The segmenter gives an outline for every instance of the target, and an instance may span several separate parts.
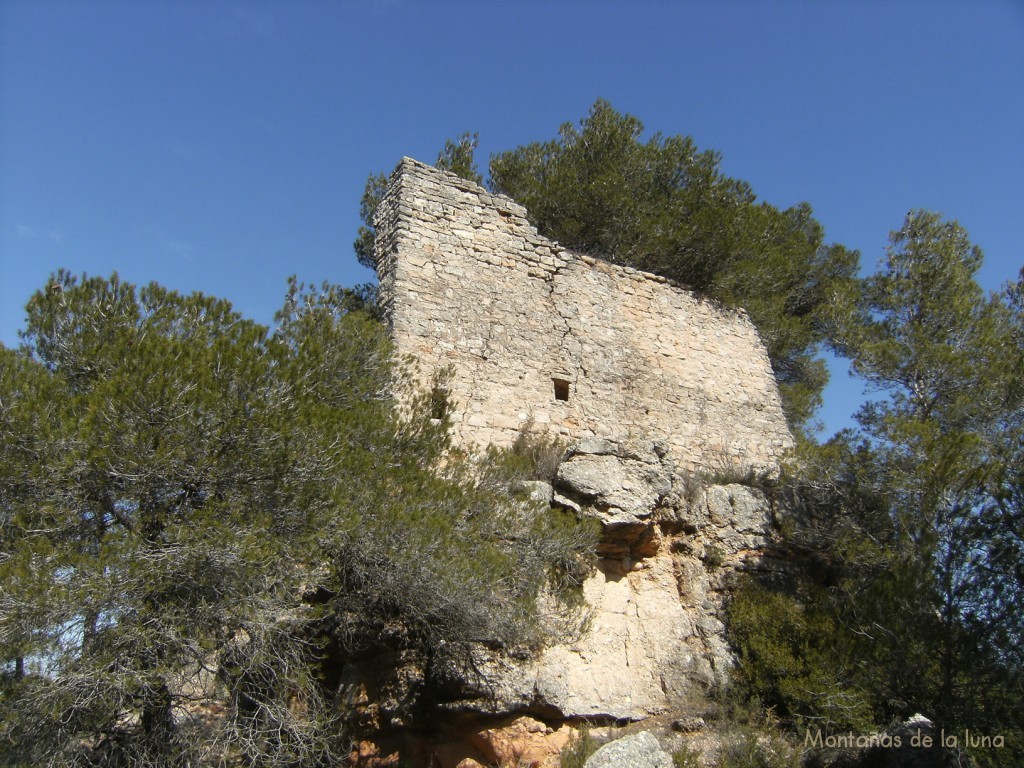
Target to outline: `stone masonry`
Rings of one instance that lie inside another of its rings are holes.
[[[698,296],[659,277],[573,253],[540,236],[515,201],[405,157],[396,169],[376,215],[377,268],[384,307],[397,353],[414,361],[422,386],[445,386],[456,441],[463,446],[511,445],[525,427],[559,435],[568,445],[552,481],[526,484],[530,499],[596,519],[602,526],[593,570],[582,586],[582,604],[572,611],[551,605],[552,640],[535,654],[455,642],[426,659],[378,657],[354,661],[341,675],[365,722],[383,724],[356,760],[360,766],[392,764],[377,759],[387,739],[404,733],[415,742],[420,764],[450,768],[487,765],[560,765],[559,753],[578,724],[650,723],[700,713],[704,696],[727,680],[733,659],[724,634],[723,608],[735,572],[759,566],[777,511],[764,492],[742,481],[776,477],[783,454],[793,445],[764,346],[746,315]],[[416,737],[408,727],[428,711],[448,726],[427,739]]]
[[[491,194],[476,184],[405,157],[395,170],[376,217],[377,267],[384,306],[398,354],[414,358],[423,381],[429,384],[437,372],[447,369],[455,437],[462,445],[510,445],[527,423],[570,440],[601,438],[614,441],[657,440],[666,444],[676,466],[687,471],[735,476],[776,474],[780,457],[793,445],[763,343],[745,313],[708,300],[657,276],[576,254],[539,235],[527,219],[527,211],[508,197]]]

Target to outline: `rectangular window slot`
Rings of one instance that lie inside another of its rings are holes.
[[[570,381],[563,379],[553,378],[554,394],[555,400],[564,401],[568,401],[569,399]]]

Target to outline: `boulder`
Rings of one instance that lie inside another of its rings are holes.
[[[540,480],[525,480],[517,483],[513,489],[513,491],[521,494],[531,501],[549,503],[552,499],[552,487],[550,483]]]
[[[654,443],[631,443],[617,444],[607,440],[592,439],[579,442],[559,466],[555,482],[558,494],[556,500],[568,506],[595,516],[606,526],[632,525],[649,522],[652,516],[672,490],[671,466],[663,463]]]
[[[634,735],[622,738],[605,745],[599,749],[584,763],[584,768],[673,768],[673,758],[661,748],[657,739],[647,730]]]

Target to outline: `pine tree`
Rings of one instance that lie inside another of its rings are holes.
[[[274,332],[240,316],[227,302],[198,294],[184,296],[154,284],[138,289],[116,277],[79,279],[61,272],[30,300],[22,348],[0,352],[0,764],[185,766],[237,759],[249,765],[316,765],[339,762],[344,749],[343,712],[332,699],[323,662],[372,645],[400,627],[409,645],[426,653],[450,640],[531,644],[544,637],[535,617],[535,599],[550,573],[569,574],[568,586],[578,585],[591,534],[482,484],[447,440],[447,425],[430,417],[429,394],[408,389],[379,322],[366,310],[368,294],[327,285],[310,290],[292,280]]]
[[[1020,382],[1024,364],[1020,312],[1013,289],[987,296],[975,280],[983,256],[959,224],[927,211],[911,211],[900,229],[892,233],[883,269],[866,281],[859,319],[846,329],[845,344],[855,371],[884,396],[867,403],[857,417],[876,457],[891,516],[903,541],[907,559],[917,562],[914,579],[903,584],[934,615],[937,627],[903,622],[904,636],[937,662],[927,707],[945,723],[996,729],[1012,725],[1024,671],[1019,649],[1024,638],[1023,588],[1019,504],[1021,472],[1020,427],[1024,404]]]
[[[787,583],[750,584],[739,591],[731,613],[730,630],[740,656],[738,683],[748,695],[757,695],[794,721],[813,721],[848,727],[882,726],[921,711],[947,728],[1004,735],[1010,748],[973,755],[984,765],[1015,765],[1020,760],[1024,624],[1024,586],[1021,490],[1024,350],[1019,282],[987,296],[974,279],[983,257],[960,225],[928,211],[912,211],[891,237],[886,259],[876,274],[866,279],[856,312],[844,318],[838,337],[856,372],[872,386],[872,397],[858,414],[861,430],[841,434],[824,446],[807,447],[784,493],[791,513],[784,545],[798,566]]]
[[[801,428],[818,405],[828,374],[816,356],[817,346],[829,340],[833,312],[852,298],[858,255],[836,245],[824,245],[824,233],[806,202],[784,211],[758,200],[748,183],[722,175],[718,153],[698,150],[691,137],[656,133],[643,141],[644,126],[635,116],[619,114],[607,101],[598,100],[578,126],[566,122],[553,140],[528,144],[490,158],[491,187],[523,203],[540,232],[567,247],[622,264],[657,273],[700,292],[747,310],[766,344],[792,427]]]

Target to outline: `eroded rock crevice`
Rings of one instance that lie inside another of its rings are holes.
[[[402,759],[413,749],[429,764],[449,768],[478,765],[517,765],[503,760],[519,750],[539,766],[553,766],[573,732],[582,726],[642,723],[693,712],[727,677],[734,661],[725,638],[723,610],[736,569],[758,566],[772,525],[771,508],[763,490],[741,483],[715,484],[677,469],[665,447],[656,442],[585,439],[574,444],[566,453],[551,484],[534,481],[525,489],[531,498],[599,520],[603,529],[595,566],[583,585],[583,601],[574,616],[564,616],[560,640],[540,650],[492,648],[472,643],[453,643],[427,657],[392,652],[363,662],[375,689],[362,694],[367,712],[362,719],[367,743],[397,739],[407,744]],[[367,766],[387,757],[379,754],[356,761]],[[358,678],[358,664],[349,671]]]

